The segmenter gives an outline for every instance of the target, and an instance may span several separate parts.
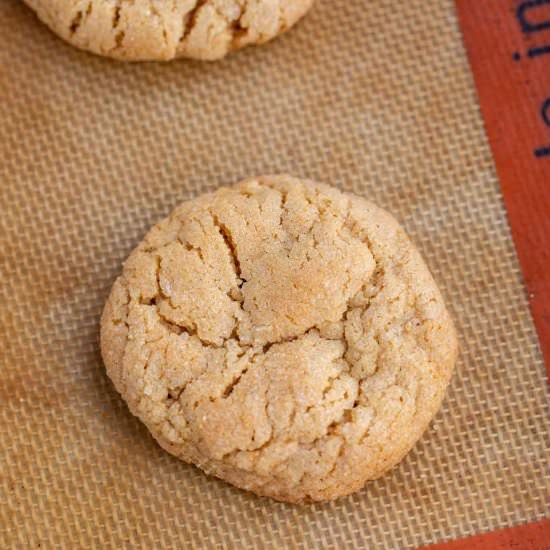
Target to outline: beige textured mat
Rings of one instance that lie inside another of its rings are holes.
[[[0,392],[0,548],[406,548],[544,517],[550,502],[550,403],[548,386],[452,3],[447,0],[376,1],[322,0],[293,32],[265,47],[246,51],[217,64],[188,63],[125,65],[77,52],[56,38],[17,0],[0,1]],[[98,316],[123,259],[148,228],[178,202],[221,183],[268,172],[289,172],[334,184],[373,199],[396,214],[417,242],[443,289],[460,331],[462,354],[445,406],[423,439],[401,465],[354,496],[324,505],[297,507],[257,498],[208,477],[164,453],[127,409],[106,377],[98,351]]]

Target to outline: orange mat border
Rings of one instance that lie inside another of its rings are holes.
[[[436,544],[426,547],[425,550],[539,550],[546,550],[550,549],[550,518],[539,522],[526,524],[474,536],[449,542]]]

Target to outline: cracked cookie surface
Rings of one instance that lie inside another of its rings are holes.
[[[127,260],[106,304],[101,321],[101,348],[108,374],[130,407],[167,451],[241,488],[281,500],[296,502],[330,499],[353,492],[398,463],[422,434],[440,405],[456,360],[457,342],[453,325],[436,285],[420,255],[392,216],[365,200],[321,184],[285,176],[268,176],[251,179],[182,204],[151,230]]]
[[[250,45],[263,43],[284,32],[298,21],[311,7],[313,0],[25,0],[43,22],[62,38],[77,47],[98,54],[124,60],[167,60],[183,57],[205,60],[213,60],[221,58],[231,51]]]

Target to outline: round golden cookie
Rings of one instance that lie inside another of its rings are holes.
[[[108,374],[130,407],[167,451],[245,490],[291,502],[331,499],[357,490],[399,462],[419,438],[441,404],[458,353],[455,331],[438,289],[423,260],[395,219],[372,203],[328,186],[287,176],[266,176],[249,180],[184,203],[151,230],[127,260],[105,306],[101,323],[101,348]]]
[[[214,60],[224,57],[228,52],[253,44],[261,44],[277,36],[295,24],[311,7],[313,0],[25,0],[43,22],[62,38],[76,47],[98,54],[123,60],[169,60],[182,57],[206,60]]]

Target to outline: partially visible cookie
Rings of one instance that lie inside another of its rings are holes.
[[[204,60],[220,59],[231,51],[253,44],[261,44],[277,36],[295,24],[311,7],[313,0],[24,0],[54,32],[74,46],[98,54],[123,60],[169,60],[182,57]]]
[[[393,217],[368,201],[323,185],[286,176],[267,176],[249,180],[184,203],[151,230],[127,260],[105,306],[101,324],[101,348],[108,374],[129,406],[166,450],[237,486],[276,499],[295,502],[332,499],[357,490],[398,463],[419,438],[440,406],[458,354],[455,330],[440,293],[420,255]]]

